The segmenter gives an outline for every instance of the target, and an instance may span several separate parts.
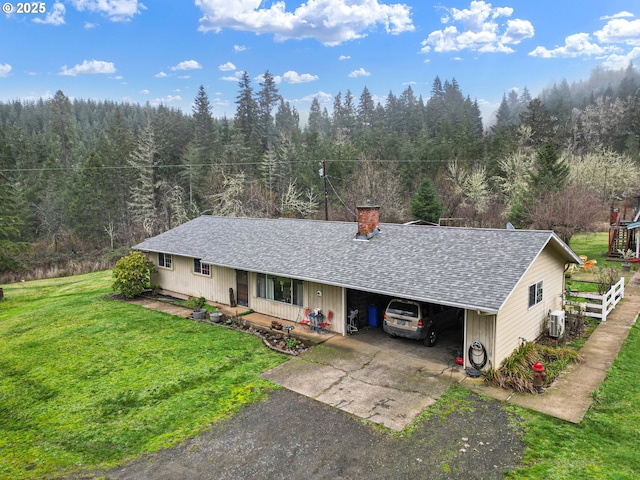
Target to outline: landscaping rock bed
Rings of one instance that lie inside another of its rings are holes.
[[[223,314],[217,321],[210,318],[198,319],[193,319],[196,321],[230,329],[241,331],[261,337],[265,345],[272,350],[289,355],[298,355],[307,351],[310,347],[294,337],[284,333],[277,333],[272,330],[265,330],[249,325],[247,321],[241,317],[232,317]]]

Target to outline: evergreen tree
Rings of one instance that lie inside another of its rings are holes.
[[[60,143],[60,156],[63,169],[68,170],[72,165],[72,149],[75,139],[75,119],[70,101],[61,90],[58,90],[54,96],[50,103],[51,107],[52,121],[53,132],[58,136]]]
[[[322,126],[322,119],[320,105],[318,98],[314,97],[310,106],[308,122],[306,130],[315,134],[320,135],[323,129]]]
[[[371,93],[365,85],[360,97],[359,102],[357,109],[357,118],[360,129],[369,130],[372,128],[374,112],[375,108],[374,102]]]
[[[432,136],[436,136],[440,132],[445,116],[445,93],[440,78],[436,75],[432,87],[431,96],[427,102],[426,107],[426,116],[427,126]]]
[[[503,95],[502,100],[498,109],[496,113],[496,121],[494,130],[500,127],[505,127],[510,125],[511,119],[511,114],[507,100],[506,95]]]
[[[290,103],[284,100],[281,96],[279,104],[275,117],[275,124],[276,134],[284,138],[292,139],[297,137],[299,132],[299,115],[295,107],[291,107]]]
[[[259,83],[261,88],[257,96],[258,113],[259,121],[259,126],[263,149],[266,150],[275,144],[276,138],[275,127],[272,112],[273,108],[277,105],[280,100],[280,96],[273,75],[267,70],[263,76],[263,82]]]
[[[437,193],[430,180],[425,176],[422,180],[418,188],[411,201],[410,207],[410,211],[413,217],[418,220],[422,220],[432,222],[438,222],[439,219],[442,212],[442,204],[437,195]]]
[[[258,120],[258,106],[253,96],[253,90],[248,73],[244,71],[239,82],[239,92],[235,102],[237,106],[234,121],[234,127],[241,133],[246,145],[250,145],[253,135],[256,131]]]
[[[356,107],[354,103],[354,98],[350,90],[347,90],[343,103],[341,110],[342,116],[342,124],[345,129],[345,132],[351,137],[355,134],[356,118]]]
[[[21,235],[21,229],[24,223],[20,217],[20,211],[18,207],[18,195],[14,188],[10,185],[7,177],[0,171],[0,272],[11,271],[21,266],[16,259],[17,254],[26,248],[27,244],[19,240]]]
[[[97,151],[93,151],[89,156],[74,179],[70,189],[70,198],[68,202],[71,226],[77,234],[97,247],[102,247],[108,237],[115,238],[115,230],[108,233],[110,229],[115,229],[118,220],[117,199],[109,181],[104,181],[109,174],[109,170],[102,157]]]
[[[192,109],[195,125],[195,133],[194,138],[197,145],[204,148],[206,151],[212,149],[215,138],[215,131],[214,124],[211,112],[211,106],[207,95],[203,86],[201,84]]]
[[[547,142],[536,153],[535,169],[529,172],[530,177],[529,188],[535,195],[553,192],[557,192],[563,189],[567,182],[570,170],[569,166],[560,156],[559,148],[551,142]]]
[[[553,140],[555,126],[553,120],[545,106],[539,98],[535,98],[528,103],[526,110],[521,113],[520,117],[522,125],[529,128],[531,132],[530,141],[534,148],[539,148],[547,142]]]

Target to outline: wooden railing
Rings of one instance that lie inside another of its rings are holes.
[[[605,321],[608,315],[615,307],[624,296],[624,279],[622,276],[619,281],[609,289],[610,290],[603,294],[584,292],[568,291],[565,301],[565,305],[568,305],[573,312],[578,313]]]

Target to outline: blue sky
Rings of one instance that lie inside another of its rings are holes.
[[[315,96],[330,110],[336,93],[350,90],[357,101],[365,85],[382,104],[390,90],[398,96],[410,84],[416,94],[428,98],[434,78],[457,79],[464,94],[478,100],[486,124],[505,92],[526,86],[533,95],[557,82],[585,79],[596,65],[616,69],[640,63],[640,3],[636,0],[536,0],[470,1],[318,0],[296,1],[248,0],[64,0],[21,4],[17,2],[3,3],[0,18],[0,100],[51,98],[59,89],[72,98],[163,104],[189,112],[200,84],[205,86],[216,117],[234,117],[239,74],[247,70],[257,91],[261,76],[267,69],[275,76],[281,95],[304,115]]]

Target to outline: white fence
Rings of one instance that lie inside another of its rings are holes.
[[[581,313],[586,316],[600,319],[606,321],[607,316],[615,307],[624,296],[624,279],[622,276],[619,281],[611,287],[609,291],[602,295],[601,294],[581,292],[570,292],[567,297],[565,304],[570,306],[571,310],[577,313]],[[576,300],[578,299],[584,299],[584,301]]]

